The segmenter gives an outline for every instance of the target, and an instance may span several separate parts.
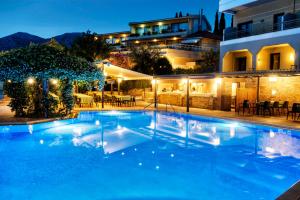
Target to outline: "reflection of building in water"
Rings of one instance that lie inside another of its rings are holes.
[[[285,132],[278,132],[274,133],[272,130],[267,134],[263,134],[263,135],[259,140],[259,146],[261,150],[258,153],[267,157],[272,158],[285,156],[292,157],[299,159],[300,157],[300,139],[295,137],[293,137]]]

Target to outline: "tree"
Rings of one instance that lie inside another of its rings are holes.
[[[173,70],[172,72],[172,66],[169,61],[166,57],[161,57],[163,58],[158,58],[158,59],[155,64],[154,67],[154,74],[157,75],[163,75],[172,74]]]
[[[133,70],[146,74],[153,75],[155,65],[158,58],[160,58],[160,51],[157,49],[146,46],[142,46],[138,47],[135,47],[131,48],[131,52],[129,55],[134,64]]]
[[[201,60],[198,64],[198,68],[196,69],[197,73],[209,73],[216,72],[218,71],[219,61],[219,52],[218,52],[211,50],[204,53],[202,61]]]
[[[178,12],[176,12],[175,17],[176,18],[178,18]]]
[[[47,113],[52,111],[55,104],[52,97],[48,94],[49,88],[48,83],[50,79],[57,79],[68,82],[72,82],[76,80],[80,80],[92,82],[93,81],[99,80],[99,88],[102,88],[104,84],[104,77],[102,73],[93,63],[89,62],[82,58],[68,55],[63,51],[51,46],[45,45],[30,45],[30,46],[23,48],[12,50],[1,55],[0,56],[0,81],[5,81],[10,84],[7,88],[11,91],[8,91],[8,96],[11,97],[11,101],[10,105],[13,111],[16,111],[16,116],[24,116],[24,110],[30,107],[33,113],[40,117],[42,116],[42,113]],[[30,77],[35,82],[31,81],[31,85],[28,85],[27,81]],[[24,96],[23,92],[28,88],[32,88]],[[62,102],[69,110],[68,103],[63,100]],[[30,101],[26,100],[31,97]],[[31,106],[27,105],[31,102]],[[19,88],[26,88],[24,89],[17,89]]]
[[[109,56],[109,55],[112,49],[111,45],[106,42],[104,38],[100,37],[95,33],[92,34],[90,31],[86,31],[88,32],[84,33],[74,41],[69,51],[70,54],[75,56],[85,58],[87,61],[92,62],[98,59],[103,60],[110,57]]]
[[[214,34],[219,34],[219,19],[218,10],[215,15],[214,31]]]
[[[179,18],[182,18],[183,16],[182,12],[180,10],[179,14]]]
[[[226,27],[226,24],[225,15],[223,12],[221,15],[219,27],[219,31],[221,36],[223,36],[223,32]]]
[[[130,57],[134,64],[133,70],[143,73],[151,75],[156,75],[171,74],[172,72],[172,66],[166,57],[161,57],[161,54],[159,49],[153,48],[146,46],[140,46],[142,47],[138,47],[132,48],[131,52]]]

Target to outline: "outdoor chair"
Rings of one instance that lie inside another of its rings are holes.
[[[276,113],[277,110],[277,114],[281,115],[280,114],[280,105],[279,101],[275,101],[273,104],[272,108],[272,112],[275,117]]]
[[[243,103],[240,104],[238,110],[238,115],[241,109],[242,109],[243,114],[244,116],[246,109],[250,115],[251,110],[251,106],[249,100],[244,100]]]
[[[74,98],[75,105],[79,105],[77,106],[81,107],[81,99],[76,97],[75,95]]]
[[[263,103],[262,110],[263,116],[267,115],[265,114],[268,113],[271,117],[272,113],[272,110],[270,101],[266,101]]]
[[[99,102],[100,104],[102,101],[101,97],[95,94],[93,94],[93,99],[96,105],[97,108]]]
[[[287,120],[290,114],[292,115],[292,120],[296,120],[296,119],[298,120],[300,116],[300,103],[294,103],[291,110],[288,110],[287,115]],[[298,116],[297,118],[297,114],[299,114]]]
[[[289,107],[289,101],[284,101],[283,104],[282,104],[279,106],[281,111],[281,113],[286,114],[288,113]]]

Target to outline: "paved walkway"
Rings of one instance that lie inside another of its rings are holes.
[[[286,116],[264,117],[260,116],[248,115],[243,116],[238,114],[234,112],[227,112],[215,110],[210,110],[194,108],[191,108],[189,113],[199,115],[212,117],[216,117],[225,119],[236,120],[244,122],[248,122],[252,123],[252,122],[269,125],[294,129],[300,129],[300,122],[290,120],[286,120]],[[54,119],[39,119],[19,118],[15,118],[13,114],[8,106],[8,99],[0,101],[0,125],[10,124],[14,124],[35,123],[49,121],[56,120]],[[135,107],[113,107],[109,105],[105,105],[105,107],[103,110],[144,110],[144,107],[148,105],[147,103],[143,102],[138,102]],[[182,113],[186,113],[186,107],[171,106],[167,106],[167,110],[173,112],[173,111]],[[74,112],[78,113],[81,111],[93,111],[102,110],[100,106],[99,104],[98,107],[88,108],[89,107],[81,108],[75,107]],[[159,104],[158,106],[158,110],[166,111],[166,106]],[[154,110],[154,106],[152,105],[145,110]]]

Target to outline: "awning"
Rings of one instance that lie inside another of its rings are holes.
[[[96,63],[96,64],[100,69],[103,65],[104,67],[104,73],[106,77],[119,78],[123,79],[124,80],[152,80],[153,78],[153,76],[137,72],[127,69],[113,65],[110,63],[105,63],[104,65],[100,63]]]
[[[200,40],[200,38],[186,38],[186,39],[181,42],[181,43],[186,44],[195,44],[199,42]]]

